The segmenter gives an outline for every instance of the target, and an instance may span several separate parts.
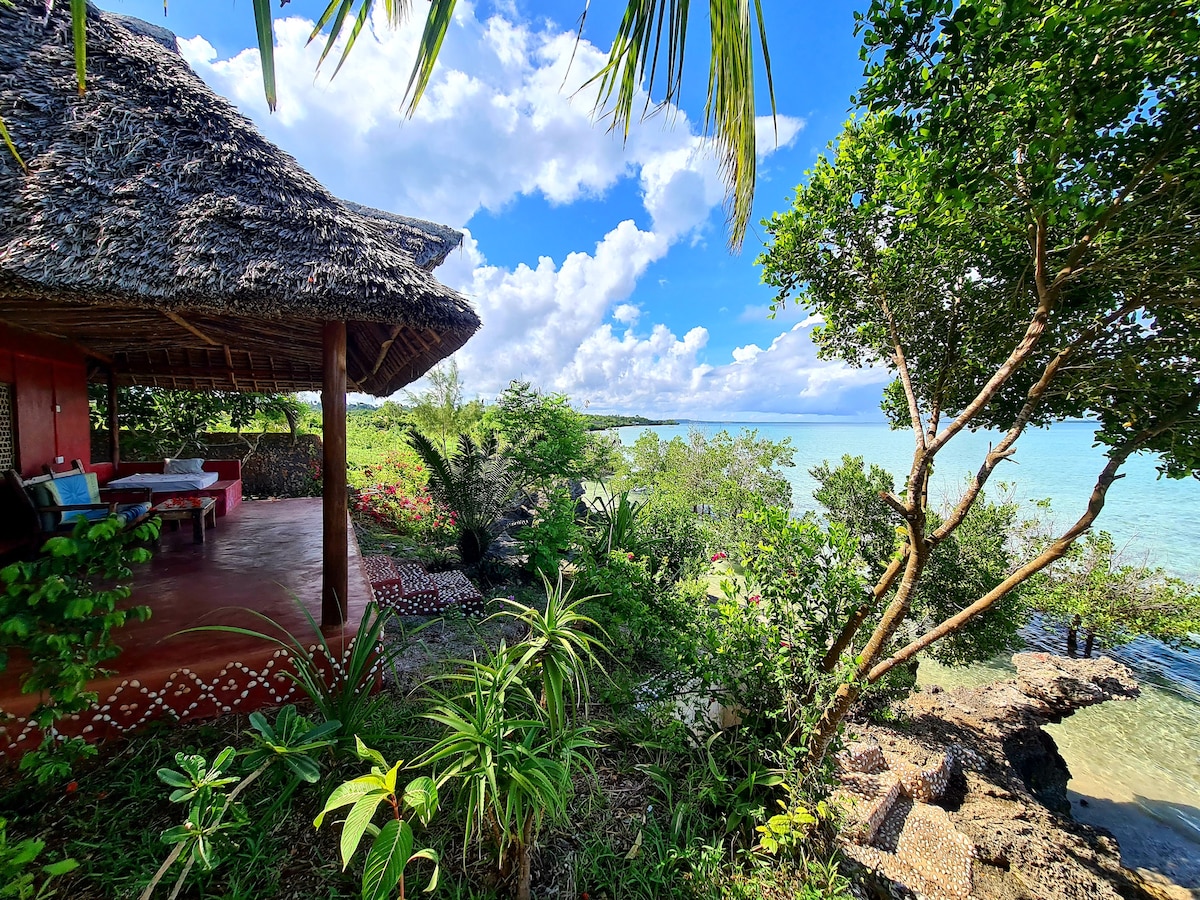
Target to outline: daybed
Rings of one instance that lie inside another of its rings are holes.
[[[241,461],[234,460],[208,460],[203,462],[200,473],[169,475],[164,473],[165,461],[141,462],[122,462],[115,471],[111,463],[96,463],[91,468],[99,477],[101,485],[118,494],[128,489],[139,490],[151,489],[155,503],[174,496],[213,496],[217,502],[216,513],[219,518],[225,516],[242,502]]]

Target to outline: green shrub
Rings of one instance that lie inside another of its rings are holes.
[[[238,797],[276,763],[284,763],[295,782],[317,783],[321,772],[311,754],[336,742],[331,738],[340,726],[335,720],[314,725],[289,706],[281,707],[273,725],[258,711],[249,717],[255,746],[245,754],[253,770],[243,777],[232,772],[237,754],[229,745],[219,752],[210,765],[203,755],[178,752],[174,758],[178,769],[160,768],[157,773],[159,779],[172,789],[169,798],[172,803],[187,804],[183,823],[167,828],[162,834],[162,841],[174,846],[140,896],[140,900],[149,900],[157,886],[180,859],[184,863],[169,897],[178,895],[194,866],[205,872],[211,871],[232,848],[231,835],[249,824],[249,815]]]
[[[7,835],[7,821],[0,816],[0,897],[4,900],[40,900],[54,895],[53,879],[76,869],[79,864],[73,859],[65,859],[52,863],[39,865],[37,861],[45,846],[44,841],[28,839],[10,845]],[[36,886],[40,874],[41,887]]]
[[[69,536],[54,536],[46,542],[43,555],[33,562],[17,562],[0,571],[0,673],[6,669],[10,650],[21,649],[32,665],[21,677],[22,693],[36,693],[43,697],[30,716],[42,728],[50,728],[59,718],[84,711],[98,700],[95,692],[86,689],[87,683],[109,672],[103,665],[121,652],[113,636],[131,616],[144,622],[150,615],[149,607],[122,608],[131,593],[128,582],[134,565],[149,562],[151,551],[138,544],[157,538],[161,523],[153,518],[129,530],[118,516],[95,522],[80,521]]]
[[[296,598],[295,603],[309,625],[310,634],[307,638],[290,632],[267,615],[254,610],[245,610],[268,627],[266,631],[223,625],[197,626],[184,632],[223,632],[247,636],[270,642],[288,653],[292,668],[283,670],[305,693],[324,721],[341,723],[340,742],[346,747],[362,733],[386,699],[376,691],[378,672],[387,670],[406,649],[405,640],[382,640],[388,623],[394,619],[394,611],[370,602],[365,608],[351,647],[346,646],[344,637],[331,645],[320,625],[303,603]],[[424,625],[407,634],[411,637],[423,629]]]
[[[557,488],[550,492],[546,502],[535,511],[534,522],[519,533],[518,542],[526,559],[526,570],[545,578],[557,578],[561,563],[581,534],[575,520],[575,503],[565,489]]]
[[[596,477],[599,460],[595,449],[596,439],[588,433],[586,419],[571,407],[569,399],[562,394],[544,394],[526,382],[512,381],[498,399],[495,414],[496,425],[505,447],[505,453],[511,458],[518,483],[527,488],[545,490],[565,480],[582,480]]]
[[[397,892],[401,899],[406,895],[404,878],[406,867],[415,860],[423,859],[433,863],[434,869],[425,890],[436,890],[439,873],[439,857],[433,849],[425,848],[413,851],[416,839],[410,819],[427,826],[438,809],[438,791],[434,780],[423,776],[411,780],[403,791],[398,791],[398,774],[403,762],[389,766],[382,755],[355,738],[358,757],[373,764],[370,772],[339,785],[332,793],[314,822],[314,827],[320,828],[327,813],[348,806],[352,807],[343,822],[340,846],[343,869],[347,867],[365,833],[373,837],[364,864],[361,892],[362,900],[387,900]],[[391,815],[382,827],[373,824],[372,820],[379,806],[386,802]]]
[[[473,565],[482,559],[492,542],[496,523],[512,499],[514,491],[514,478],[509,461],[499,453],[497,439],[491,436],[478,443],[466,434],[459,438],[457,454],[443,454],[422,433],[411,431],[408,438],[428,470],[430,495],[455,515],[459,551],[464,564]]]
[[[555,729],[523,678],[524,649],[519,646],[510,651],[503,646],[488,662],[470,661],[449,684],[463,686],[458,693],[444,694],[426,717],[444,727],[446,731],[421,762],[439,767],[438,784],[451,783],[465,815],[464,855],[475,840],[491,841],[498,855],[498,869],[501,879],[515,878],[517,900],[530,900],[531,851],[545,820],[562,818],[572,794],[572,773],[584,760],[580,751],[595,746],[586,727],[563,725]]]

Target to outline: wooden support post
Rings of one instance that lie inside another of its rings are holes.
[[[114,468],[114,478],[120,463],[120,449],[118,396],[115,371],[110,367],[107,372],[108,419],[110,461]]]
[[[333,626],[345,623],[348,616],[348,543],[346,367],[346,325],[344,321],[328,321],[323,326],[322,438],[323,448],[323,543],[322,626]]]

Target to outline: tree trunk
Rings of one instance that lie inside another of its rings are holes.
[[[527,819],[522,830],[522,837],[519,849],[519,867],[517,893],[517,900],[530,900],[531,864],[531,838],[533,819],[532,813]]]
[[[1081,616],[1075,615],[1068,627],[1067,634],[1067,655],[1073,658],[1077,656],[1077,645],[1078,629],[1081,623]]]
[[[464,565],[473,565],[481,561],[487,549],[484,537],[474,528],[465,528],[460,531],[457,543],[461,560]]]

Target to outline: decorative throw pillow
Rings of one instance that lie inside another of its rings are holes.
[[[199,474],[203,472],[204,459],[196,458],[182,458],[178,459],[168,459],[165,461],[164,474],[176,475],[189,474]]]
[[[93,473],[85,473],[56,478],[46,483],[48,494],[54,501],[52,505],[65,506],[94,504],[99,503],[97,476]],[[69,511],[61,514],[59,522],[64,523],[72,521],[81,515],[89,519],[107,517],[107,510],[92,510],[88,511]]]

